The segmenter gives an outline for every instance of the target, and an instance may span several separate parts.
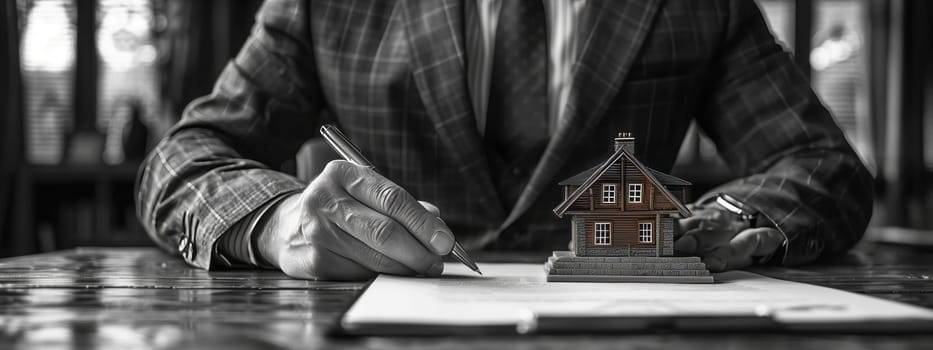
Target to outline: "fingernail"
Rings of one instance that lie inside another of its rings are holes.
[[[439,261],[438,262],[431,266],[426,273],[427,276],[439,276],[443,273],[444,266],[443,262]]]
[[[440,253],[448,253],[452,249],[453,243],[453,239],[452,234],[443,230],[436,230],[429,243]]]
[[[691,254],[695,253],[697,246],[697,242],[695,238],[691,236],[684,236],[677,240],[674,244],[674,249],[680,252]]]

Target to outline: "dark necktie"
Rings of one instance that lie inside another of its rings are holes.
[[[488,151],[497,153],[505,167],[534,167],[548,139],[547,74],[548,55],[546,18],[542,0],[507,0],[502,2],[497,28],[488,106],[485,138]]]

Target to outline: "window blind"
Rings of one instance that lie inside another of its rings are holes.
[[[75,9],[73,0],[33,0],[19,2],[20,12],[23,16],[21,51],[21,65],[24,90],[25,140],[26,159],[32,164],[53,164],[61,162],[65,144],[65,136],[73,125],[73,111],[75,76]]]
[[[159,104],[158,52],[153,40],[153,31],[164,25],[153,13],[151,0],[98,0],[98,25],[96,34],[99,62],[98,105],[97,127],[106,135],[103,159],[106,163],[115,164],[124,161],[124,151],[122,145],[122,136],[126,127],[137,113],[149,126],[157,119]]]

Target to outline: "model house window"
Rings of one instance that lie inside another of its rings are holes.
[[[628,189],[629,189],[628,198],[629,203],[642,203],[642,194],[643,188],[642,184],[629,184]]]
[[[602,202],[605,204],[611,204],[616,203],[616,186],[613,184],[603,184],[602,189]]]
[[[653,239],[652,224],[650,223],[638,223],[638,239],[639,243],[652,243]]]
[[[605,222],[599,222],[594,224],[595,237],[594,242],[597,245],[611,245],[611,223]]]

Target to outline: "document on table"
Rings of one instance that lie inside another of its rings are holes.
[[[364,333],[372,330],[403,329],[417,330],[418,326],[427,327],[516,327],[534,317],[562,317],[569,320],[618,319],[701,317],[726,320],[732,318],[755,317],[767,318],[782,329],[819,330],[844,330],[860,325],[857,329],[898,329],[905,324],[932,324],[933,311],[918,307],[824,287],[775,279],[744,271],[732,271],[714,275],[716,283],[708,284],[546,282],[542,264],[481,264],[484,276],[479,276],[458,264],[447,263],[442,278],[419,278],[384,275],[378,276],[343,316],[341,324],[344,329]]]

